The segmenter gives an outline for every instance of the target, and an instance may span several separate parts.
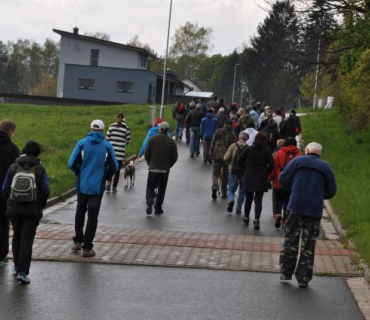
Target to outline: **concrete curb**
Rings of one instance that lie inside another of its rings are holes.
[[[73,188],[64,193],[63,193],[48,200],[45,208],[48,208],[52,206],[58,204],[56,203],[62,202],[66,200],[76,194],[77,194],[77,192],[76,188]],[[125,167],[130,161],[135,161],[138,157],[137,153],[133,155],[128,158],[129,159],[124,160],[123,166]]]

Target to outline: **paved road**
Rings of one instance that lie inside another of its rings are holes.
[[[74,263],[34,262],[32,266],[32,283],[28,286],[20,285],[10,274],[10,264],[0,268],[0,300],[1,320],[12,320],[17,319],[38,320],[51,319],[55,320],[86,319],[171,320],[207,319],[218,320],[230,319],[235,320],[268,320],[273,319],[296,320],[321,319],[350,320],[364,319],[358,308],[343,279],[338,277],[316,277],[308,289],[298,289],[296,283],[288,284],[279,283],[277,274],[256,273],[151,267],[140,267]]]
[[[263,208],[260,231],[254,231],[251,227],[247,228],[242,225],[242,217],[226,212],[227,200],[220,197],[214,202],[211,198],[211,184],[212,166],[203,164],[202,157],[190,159],[188,147],[185,143],[178,143],[179,159],[171,171],[163,208],[165,213],[160,217],[146,217],[145,193],[147,173],[147,165],[143,162],[136,165],[136,184],[133,190],[124,190],[124,183],[123,178],[119,186],[119,192],[115,194],[104,194],[99,220],[99,225],[139,229],[155,229],[233,234],[258,234],[264,236],[282,236],[282,232],[275,229],[273,225],[271,191],[264,196]],[[72,198],[69,205],[46,217],[45,220],[52,220],[60,222],[73,224],[76,205],[76,199]]]

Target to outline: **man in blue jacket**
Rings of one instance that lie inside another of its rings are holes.
[[[211,107],[201,121],[200,126],[200,135],[203,141],[203,156],[204,164],[206,164],[208,159],[211,164],[212,162],[210,154],[211,143],[213,136],[217,130],[218,128],[218,120],[214,115],[214,111]]]
[[[331,199],[336,193],[336,185],[334,173],[329,164],[320,159],[322,151],[322,146],[316,142],[312,142],[306,146],[306,155],[301,157],[296,157],[285,167],[280,176],[279,181],[283,188],[291,192],[288,207],[291,214],[286,223],[286,233],[280,256],[281,280],[291,280],[294,273],[300,287],[307,287],[313,275],[313,270],[316,240],[319,235],[319,229],[322,216],[324,199]],[[301,239],[301,254],[297,265],[297,259],[300,237]]]
[[[96,255],[93,249],[93,241],[96,232],[101,202],[105,186],[105,181],[111,179],[113,175],[118,169],[118,163],[112,145],[104,139],[103,133],[104,127],[103,121],[99,120],[94,120],[91,124],[90,131],[84,139],[78,141],[69,159],[68,165],[77,177],[76,187],[77,189],[77,207],[75,219],[75,236],[73,239],[74,243],[72,247],[72,251],[81,251],[83,248],[83,257],[91,257]],[[83,231],[86,212],[88,213],[88,218],[86,226],[85,233]]]

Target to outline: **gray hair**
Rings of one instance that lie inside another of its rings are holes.
[[[315,142],[310,142],[306,147],[306,154],[313,153],[318,155],[321,156],[322,152],[322,146],[319,144]]]
[[[201,110],[202,106],[200,103],[197,103],[196,106],[196,110]]]

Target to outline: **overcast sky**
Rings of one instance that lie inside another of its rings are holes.
[[[52,32],[53,28],[71,32],[76,25],[80,30],[80,34],[102,32],[109,34],[112,41],[126,44],[133,36],[138,35],[140,41],[148,43],[159,55],[163,55],[165,51],[170,0],[0,0],[0,38],[3,42],[14,41],[20,38],[33,40],[42,44],[47,37],[59,42],[60,36]],[[188,21],[213,29],[213,47],[212,54],[220,53],[225,55],[230,53],[245,42],[249,42],[249,38],[256,33],[258,24],[262,23],[267,14],[258,4],[262,4],[264,0],[173,0],[173,6],[171,28],[171,36],[180,25]]]

